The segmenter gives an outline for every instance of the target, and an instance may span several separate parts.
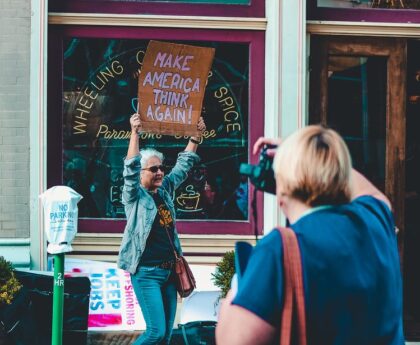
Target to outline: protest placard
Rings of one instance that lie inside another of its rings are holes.
[[[67,257],[65,261],[65,267],[66,277],[85,276],[89,277],[91,284],[88,321],[88,328],[90,331],[101,330],[107,330],[111,331],[120,330],[145,330],[146,326],[141,309],[136,297],[129,273],[117,268],[116,263],[105,262]],[[214,284],[211,278],[216,266],[210,265],[190,265],[197,282],[197,288],[191,296],[192,302],[197,299],[192,297],[199,292],[206,292],[206,296],[211,292],[211,296],[218,295],[220,291]],[[190,304],[184,314],[184,319],[192,317],[198,313],[208,313],[215,312],[216,305],[212,303],[208,311],[209,306],[201,305],[203,307],[193,308]]]
[[[142,123],[142,132],[171,135],[198,135],[197,125],[201,112],[207,79],[214,57],[215,49],[181,44],[162,42],[151,40],[148,45],[138,82],[139,111]]]
[[[143,330],[146,328],[143,316],[132,286],[129,273],[117,268],[116,263],[111,263],[71,258],[66,258],[65,266],[66,276],[77,276],[84,275],[89,277],[91,284],[89,307],[88,326],[89,330]]]

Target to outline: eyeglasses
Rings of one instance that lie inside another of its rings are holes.
[[[157,166],[153,166],[146,168],[140,169],[143,170],[147,170],[153,173],[157,173],[158,170],[162,171],[160,172],[165,172],[165,166],[163,165],[155,165]]]

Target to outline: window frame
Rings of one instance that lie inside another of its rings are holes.
[[[166,2],[161,0],[159,1],[126,1],[104,0],[75,0],[71,1],[55,0],[51,0],[48,5],[51,12],[98,13],[100,8],[100,13],[129,14],[173,15],[192,16],[212,16],[235,17],[265,17],[265,0],[249,0],[249,4],[214,4]]]
[[[397,23],[409,23],[411,24],[420,23],[420,10],[404,9],[396,9],[374,8],[369,9],[353,8],[343,8],[323,7],[319,7],[316,0],[311,0],[307,2],[307,20],[328,21],[357,22]]]
[[[47,188],[63,184],[63,143],[62,124],[63,50],[63,39],[70,37],[93,38],[128,39],[194,40],[249,43],[249,75],[248,126],[249,130],[248,143],[248,162],[255,165],[258,161],[258,155],[252,155],[252,145],[264,132],[264,68],[265,35],[264,31],[191,29],[171,29],[135,27],[72,26],[57,25],[49,27],[48,77],[47,130]],[[195,220],[191,221],[177,220],[177,231],[182,234],[220,234],[249,235],[254,234],[255,224],[252,214],[251,201],[254,190],[253,186],[249,183],[249,219],[245,221],[205,220]],[[125,219],[92,219],[79,219],[78,226],[78,231],[82,233],[122,233],[126,223]],[[257,227],[259,234],[262,234],[263,226],[263,193],[257,193],[257,215],[258,213]]]

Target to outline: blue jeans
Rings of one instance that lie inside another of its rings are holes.
[[[132,345],[152,344],[155,345],[159,344],[166,345],[170,342],[177,304],[177,293],[175,285],[171,277],[171,270],[154,267],[140,266],[136,273],[131,276],[131,281],[146,323],[146,330]]]

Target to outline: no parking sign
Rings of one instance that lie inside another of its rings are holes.
[[[72,251],[71,243],[73,240],[77,232],[78,211],[77,204],[83,197],[68,186],[55,186],[50,188],[40,195],[44,210],[44,220],[46,237],[49,243],[47,249],[48,253],[53,254],[58,254]]]

